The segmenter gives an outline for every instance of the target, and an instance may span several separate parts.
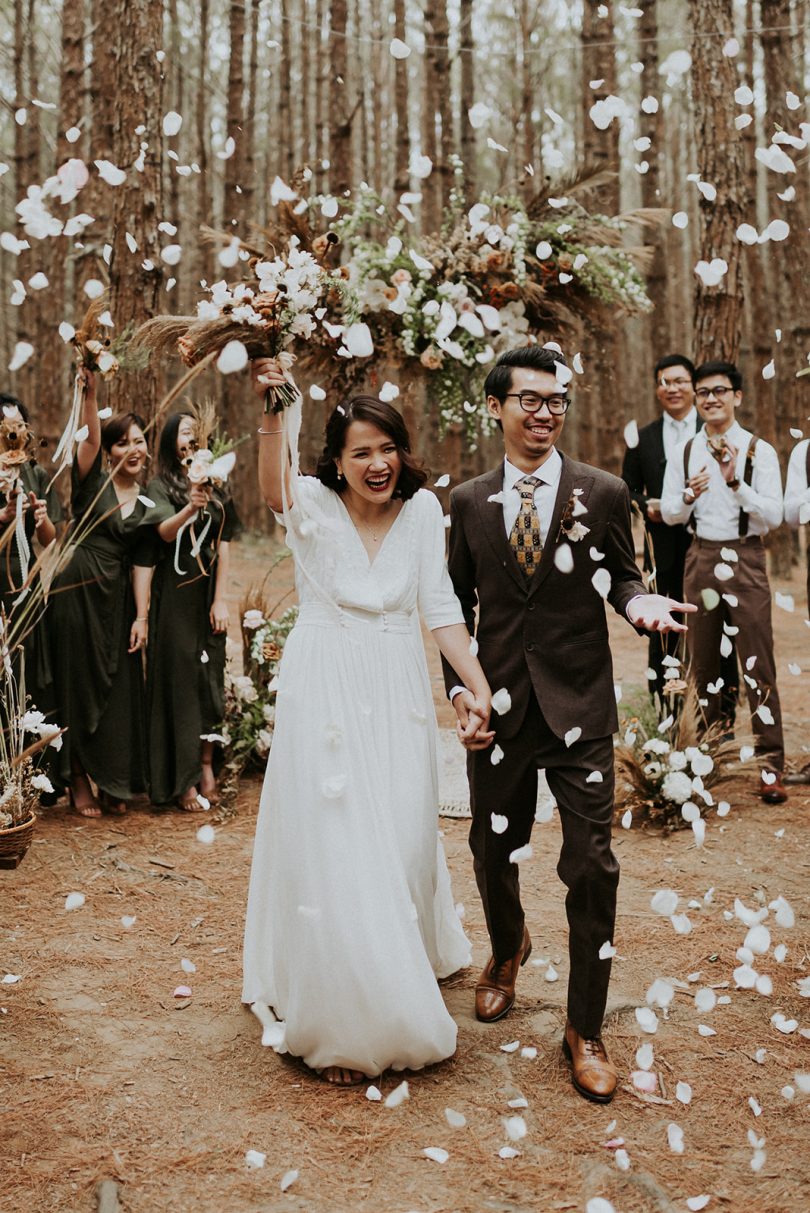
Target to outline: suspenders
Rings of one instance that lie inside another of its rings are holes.
[[[758,439],[756,435],[752,435],[745,458],[742,482],[750,486],[752,482],[755,450]],[[738,532],[740,538],[744,538],[748,535],[749,523],[749,514],[741,508],[739,513]],[[688,440],[684,448],[684,479],[685,485],[689,478],[689,461],[694,437]],[[807,449],[807,468],[808,482],[810,485],[810,442]],[[693,531],[697,528],[693,512],[688,524]]]

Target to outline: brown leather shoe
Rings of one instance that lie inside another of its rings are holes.
[[[563,1051],[572,1068],[572,1081],[575,1089],[587,1099],[600,1103],[609,1103],[613,1098],[618,1082],[617,1072],[608,1057],[601,1037],[585,1038],[579,1035],[569,1022],[567,1021],[563,1041]]]
[[[520,967],[525,964],[531,954],[532,946],[528,931],[524,927],[523,941],[519,951],[510,959],[498,965],[492,956],[483,970],[475,989],[475,1013],[478,1020],[485,1022],[494,1022],[505,1016],[514,1004],[516,979]]]
[[[781,772],[770,772],[776,776],[774,782],[767,782],[761,778],[759,794],[761,799],[765,802],[771,804],[780,804],[786,802],[788,798],[788,793],[784,784]]]

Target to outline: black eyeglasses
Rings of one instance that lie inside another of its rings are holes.
[[[732,387],[723,385],[711,388],[700,388],[696,389],[695,394],[696,398],[702,401],[706,400],[713,395],[718,401],[722,402],[725,396],[729,393],[736,391]]]
[[[569,397],[565,395],[558,395],[544,396],[539,393],[528,391],[513,393],[507,393],[505,398],[512,396],[518,399],[520,407],[523,411],[530,414],[538,412],[545,403],[551,415],[564,415],[571,402]]]

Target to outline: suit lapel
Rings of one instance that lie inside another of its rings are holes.
[[[503,470],[503,463],[481,478],[475,484],[475,500],[481,527],[499,562],[522,590],[526,590],[526,582],[507,538],[504,525],[503,507],[500,495],[504,489]],[[488,500],[494,495],[498,495],[498,500],[494,501]]]
[[[666,460],[663,433],[664,422],[662,417],[656,422],[651,431],[651,436],[653,443],[653,457],[657,466],[665,466]]]
[[[588,486],[593,484],[593,477],[577,477],[574,472],[574,464],[562,454],[563,464],[552,516],[552,522],[544,543],[540,566],[529,584],[529,594],[535,594],[545,580],[554,563],[554,553],[557,549],[558,538],[566,507],[570,500],[573,489],[582,489],[582,506],[587,505],[588,497]],[[579,521],[588,526],[588,515],[583,513]]]

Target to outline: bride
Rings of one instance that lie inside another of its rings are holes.
[[[243,998],[269,1026],[278,1021],[263,1039],[300,1058],[330,1084],[352,1085],[391,1069],[416,1069],[445,1059],[456,1051],[456,1029],[436,982],[470,963],[470,949],[454,908],[445,858],[437,830],[436,721],[418,619],[421,612],[441,651],[475,695],[476,710],[466,731],[487,738],[491,692],[476,657],[444,564],[445,531],[440,503],[423,485],[427,475],[411,452],[408,432],[397,410],[372,396],[358,396],[334,410],[327,424],[325,446],[314,478],[297,474],[297,444],[301,397],[283,414],[263,413],[259,434],[259,481],[264,500],[283,520],[294,559],[300,612],[281,661],[274,737],[259,810],[245,930]],[[288,381],[276,360],[261,358],[253,363],[253,388],[259,395]]]

